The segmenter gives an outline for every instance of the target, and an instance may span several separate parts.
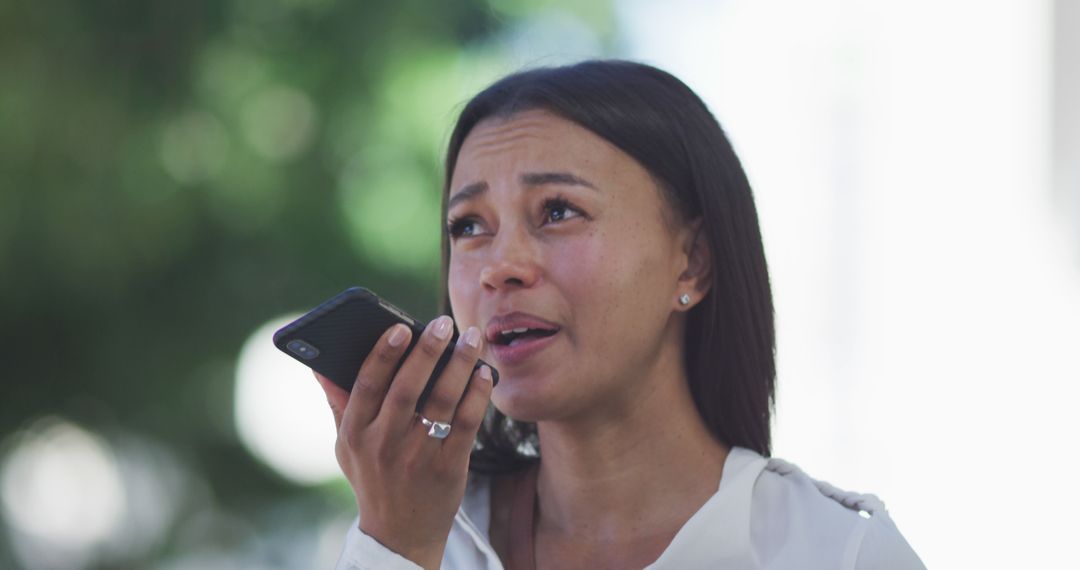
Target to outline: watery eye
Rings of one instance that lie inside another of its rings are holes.
[[[448,223],[447,232],[453,238],[474,236],[477,230],[475,220],[469,219],[463,219],[461,220],[453,220]]]
[[[559,222],[576,217],[581,215],[580,211],[573,207],[563,200],[552,200],[544,204],[544,209],[546,213],[545,217],[545,221],[550,222]]]

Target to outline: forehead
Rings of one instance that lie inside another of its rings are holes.
[[[644,170],[634,160],[601,137],[571,121],[544,110],[528,110],[506,117],[496,117],[485,119],[477,124],[463,142],[454,170],[452,190],[459,186],[493,174],[492,169],[511,169],[549,167],[602,174],[627,168],[644,175]]]
[[[679,221],[656,179],[635,159],[605,139],[578,124],[545,110],[528,110],[505,117],[494,117],[482,120],[468,134],[459,152],[446,198],[450,200],[459,194],[468,194],[477,188],[499,187],[507,189],[520,185],[529,186],[530,174],[543,173],[569,174],[587,181],[602,201],[616,205],[624,214],[654,216],[669,230],[675,228]]]

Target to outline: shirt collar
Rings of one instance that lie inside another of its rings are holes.
[[[656,561],[646,568],[650,570],[693,568],[754,568],[758,566],[751,547],[750,532],[751,503],[755,481],[768,462],[763,456],[747,448],[733,447],[726,458],[718,490],[680,529],[668,547]]]
[[[754,486],[758,477],[767,464],[767,459],[752,450],[733,446],[726,457],[717,492],[685,523],[659,558],[645,569],[650,570],[727,567],[734,568],[755,568],[759,566],[751,548],[750,533],[751,506]],[[473,490],[478,494],[475,506],[480,510],[472,514],[481,523],[478,527],[466,512],[465,505],[460,509],[456,517],[466,533],[487,560],[489,569],[502,566],[485,534],[489,506],[490,483],[484,484]]]

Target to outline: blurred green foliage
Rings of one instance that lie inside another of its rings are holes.
[[[240,346],[255,328],[272,318],[309,307],[349,285],[361,284],[382,292],[418,316],[431,317],[436,304],[441,153],[457,108],[484,84],[528,61],[499,47],[508,30],[550,10],[572,15],[608,43],[614,31],[608,2],[363,0],[355,2],[326,0],[54,1],[0,1],[0,329],[2,388],[0,434],[11,434],[39,416],[58,415],[102,431],[118,430],[145,434],[165,444],[208,483],[222,508],[247,519],[284,497],[313,492],[292,487],[249,456],[237,441],[232,421],[233,365]],[[351,509],[351,501],[337,489],[329,495]]]

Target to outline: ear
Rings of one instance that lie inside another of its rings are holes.
[[[688,226],[682,233],[682,251],[685,261],[685,267],[679,278],[677,296],[689,295],[690,299],[688,304],[684,305],[676,299],[676,306],[681,310],[688,310],[699,302],[710,289],[712,278],[712,256],[708,241],[703,228],[703,223],[701,219],[697,219]]]

